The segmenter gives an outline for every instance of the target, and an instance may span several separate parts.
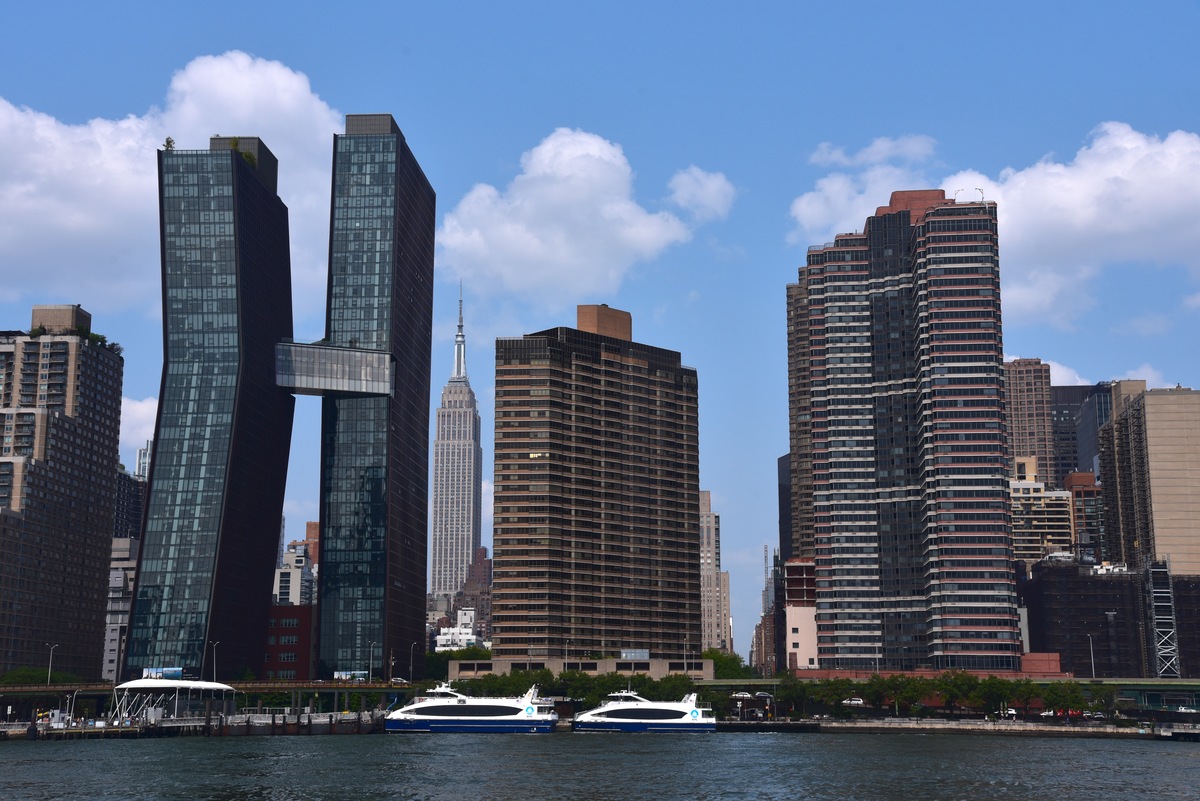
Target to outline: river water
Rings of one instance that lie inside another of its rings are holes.
[[[708,735],[555,734],[551,735],[414,735],[246,737],[0,743],[0,799],[186,799],[290,801],[309,799],[519,800],[568,799],[581,801],[783,799],[791,801],[1071,801],[1194,800],[1200,795],[1200,744],[1125,740],[1050,739],[941,734],[827,734],[739,733]]]

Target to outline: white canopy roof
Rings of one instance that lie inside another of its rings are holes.
[[[233,687],[221,683],[206,681],[144,678],[133,680],[117,686],[115,690],[152,691],[194,690],[199,691],[234,691]]]

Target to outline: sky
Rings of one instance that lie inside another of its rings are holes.
[[[121,456],[127,466],[152,431],[162,363],[155,151],[169,135],[182,149],[205,149],[210,135],[260,135],[280,160],[279,192],[290,211],[295,337],[311,341],[323,336],[332,142],[347,113],[392,113],[438,195],[432,408],[451,373],[459,284],[463,286],[468,373],[491,431],[494,340],[574,323],[576,303],[603,303],[632,312],[634,340],[678,351],[699,374],[701,483],[721,517],[722,567],[730,571],[735,644],[744,657],[762,605],[764,550],[778,547],[776,461],[787,444],[785,292],[810,247],[857,229],[897,189],[942,188],[953,197],[998,201],[1006,355],[1048,360],[1056,385],[1135,377],[1155,386],[1200,386],[1200,64],[1194,43],[1200,12],[1195,2],[949,4],[750,2],[615,2],[598,3],[260,3],[222,7],[138,2],[15,4],[5,10],[0,65],[0,329],[27,329],[33,304],[78,303],[93,314],[93,329],[126,347]],[[319,400],[299,397],[285,512],[291,539],[318,513]],[[485,494],[491,499],[491,444],[485,432]]]

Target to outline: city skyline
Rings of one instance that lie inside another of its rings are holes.
[[[938,187],[961,199],[996,200],[1003,244],[1000,265],[1007,356],[1041,357],[1057,385],[1136,377],[1154,386],[1200,386],[1200,368],[1187,346],[1200,328],[1200,236],[1192,222],[1200,205],[1200,66],[1183,57],[1200,10],[1180,3],[1163,10],[1174,24],[1101,2],[1087,14],[1030,3],[930,20],[902,7],[879,6],[853,23],[857,57],[847,58],[840,10],[767,5],[735,14],[716,4],[679,10],[616,4],[578,7],[567,17],[536,8],[380,9],[367,31],[356,20],[283,5],[272,25],[247,31],[160,5],[119,25],[99,8],[80,9],[49,33],[29,6],[12,9],[11,23],[29,32],[0,54],[0,189],[0,263],[7,268],[0,313],[20,321],[33,303],[80,303],[105,322],[101,330],[126,347],[124,462],[151,436],[162,366],[153,152],[170,135],[182,149],[202,147],[212,133],[260,133],[281,159],[280,194],[291,214],[296,338],[313,342],[323,333],[328,244],[329,143],[346,109],[391,109],[440,195],[433,366],[451,363],[455,325],[451,299],[462,279],[472,313],[465,329],[484,365],[495,337],[544,330],[578,302],[611,304],[635,314],[641,339],[683,352],[705,379],[700,399],[701,482],[722,514],[722,566],[731,572],[737,648],[743,655],[759,610],[762,546],[776,539],[775,461],[787,448],[784,290],[811,245],[855,229],[892,190]],[[286,506],[290,540],[317,514],[319,402],[301,398]],[[918,102],[878,80],[887,70],[916,85],[934,75],[939,88]],[[486,429],[494,407],[491,378],[486,370],[473,381]],[[491,444],[485,436],[484,543],[490,544]]]

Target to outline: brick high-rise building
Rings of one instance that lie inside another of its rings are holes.
[[[1007,421],[1009,436],[1009,453],[1013,458],[1036,457],[1039,477],[1048,486],[1054,486],[1055,459],[1054,440],[1051,411],[1051,389],[1050,366],[1039,359],[1016,359],[1005,363]]]
[[[101,677],[109,562],[113,543],[123,363],[120,346],[91,331],[91,314],[76,306],[34,306],[30,331],[0,331],[0,631],[0,673],[19,667],[50,667],[91,681]]]
[[[867,219],[863,233],[838,234],[833,243],[810,248],[797,282],[787,288],[792,501],[792,558],[815,558],[817,652],[821,668],[1016,670],[1021,653],[1010,531],[996,207],[994,202],[954,202],[939,190],[894,192],[889,203]]]
[[[634,342],[630,314],[603,306],[579,306],[578,328],[559,327],[521,337],[497,339],[496,382],[493,613],[493,660],[618,655],[625,650],[648,652],[650,658],[682,659],[701,644],[697,389],[696,371],[681,364],[680,353]]]

